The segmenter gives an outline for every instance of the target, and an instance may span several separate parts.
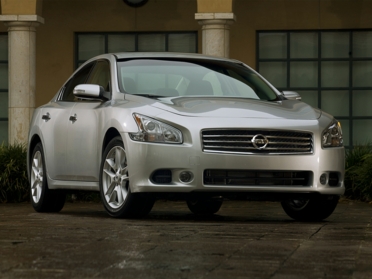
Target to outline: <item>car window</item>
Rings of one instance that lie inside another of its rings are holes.
[[[106,92],[110,92],[111,90],[110,86],[111,88],[110,81],[111,81],[110,76],[110,66],[109,61],[105,60],[100,60],[99,62],[98,60],[90,75],[86,83],[89,84],[96,84],[102,86]]]
[[[77,101],[77,98],[73,95],[73,90],[77,85],[85,83],[90,72],[95,63],[96,62],[92,62],[84,67],[80,70],[65,84],[64,89],[63,95],[61,99],[63,101]]]
[[[153,72],[145,73],[147,72],[140,73],[122,72],[121,79],[123,88],[126,93],[135,94],[150,94],[164,96],[176,96],[183,95],[185,92],[189,83],[189,80],[181,75],[174,74],[170,73],[159,73]]]
[[[232,85],[231,83],[231,86],[235,88],[232,90],[234,90],[238,91],[239,95],[249,98],[257,98],[257,94],[255,93],[256,89],[254,85],[235,72],[231,70],[227,70],[230,76],[234,78],[235,79]],[[245,85],[250,85],[248,86]]]
[[[221,87],[221,83],[218,78],[216,74],[216,73],[211,71],[204,76],[202,80],[207,81],[211,84],[213,91],[213,95],[217,95],[222,96],[224,95]]]
[[[233,62],[195,59],[182,59],[178,60],[168,59],[134,59],[132,60],[124,60],[118,62],[118,73],[119,85],[121,92],[150,96],[153,95],[158,97],[189,96],[208,96],[235,97],[257,99],[275,101],[279,99],[278,95],[275,92],[259,75],[250,69],[242,65]]]

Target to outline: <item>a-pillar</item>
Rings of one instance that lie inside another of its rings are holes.
[[[202,27],[202,52],[203,54],[216,56],[228,58],[230,49],[230,25],[236,21],[236,16],[232,13],[196,13],[195,18],[199,23]]]
[[[8,29],[9,55],[9,120],[8,124],[9,130],[9,143],[27,143],[28,135],[29,126],[35,106],[35,73],[36,69],[35,64],[36,33],[36,28],[40,23],[44,23],[44,19],[37,15],[0,15],[0,21],[4,22]]]

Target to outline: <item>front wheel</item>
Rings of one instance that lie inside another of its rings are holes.
[[[131,192],[130,185],[130,178],[128,170],[127,154],[120,136],[118,136],[111,140],[105,149],[100,169],[100,191],[101,199],[108,214],[113,217],[118,218],[142,217],[148,214],[153,207],[154,201],[148,194],[138,193],[135,194]]]
[[[284,210],[288,216],[296,220],[301,221],[320,221],[327,218],[332,214],[336,207],[338,203],[339,197],[332,195],[325,196],[321,196],[312,198],[305,200],[291,200],[283,201],[281,204]]]
[[[47,177],[44,154],[43,148],[41,143],[38,143],[33,150],[31,159],[30,168],[30,198],[33,208],[38,212],[59,212],[63,207],[65,203],[65,199],[66,195],[63,190],[49,190],[47,182]]]
[[[222,199],[200,199],[198,200],[187,200],[187,205],[191,212],[195,214],[202,215],[212,215],[218,212],[221,207],[223,202]]]

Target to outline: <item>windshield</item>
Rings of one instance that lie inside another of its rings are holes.
[[[194,59],[175,60],[169,59],[133,59],[133,60],[118,61],[118,77],[120,90],[122,92],[156,98],[163,97],[192,96],[237,97],[274,101],[278,100],[278,96],[268,84],[252,70],[239,64],[225,61]]]

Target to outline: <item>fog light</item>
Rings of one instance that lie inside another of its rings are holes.
[[[187,171],[184,171],[180,173],[179,177],[180,181],[186,183],[190,182],[193,178],[193,174],[191,172]]]
[[[320,177],[320,183],[323,185],[325,185],[327,180],[327,176],[324,172]]]

